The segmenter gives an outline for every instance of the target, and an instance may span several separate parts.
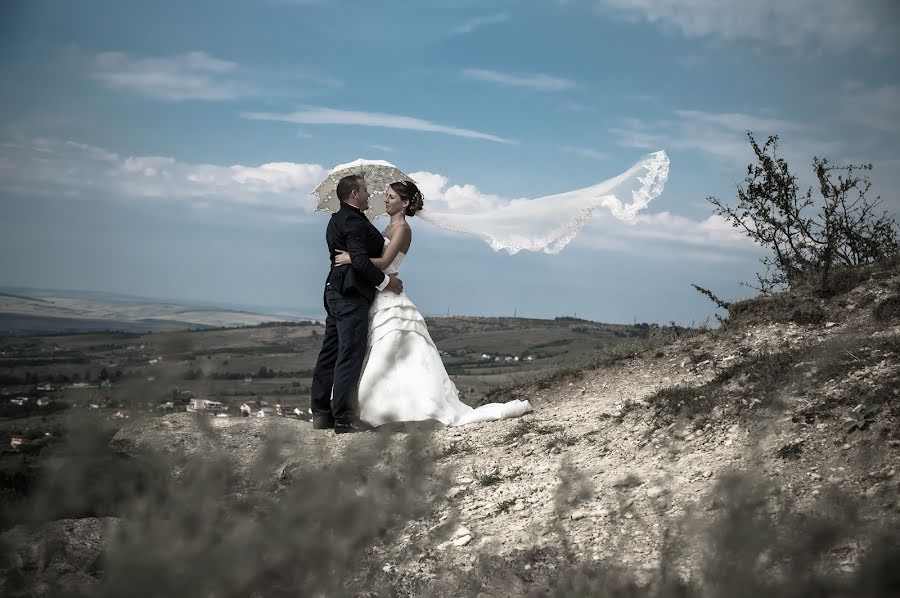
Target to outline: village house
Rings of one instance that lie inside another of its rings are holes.
[[[39,385],[35,388],[40,391],[49,392],[55,391],[55,388],[49,383],[46,383]]]
[[[30,399],[27,397],[18,397],[10,399],[10,403],[21,406],[24,406]]]
[[[263,406],[256,412],[256,417],[269,417],[277,415],[275,409],[269,406]]]
[[[264,401],[257,400],[255,401],[249,401],[241,405],[240,410],[241,414],[245,416],[256,416],[262,407],[267,407],[268,403]]]
[[[51,435],[49,432],[45,432],[43,437],[33,438],[34,439],[21,435],[13,435],[10,439],[10,447],[18,451],[38,448],[47,442]]]
[[[193,399],[188,403],[187,410],[189,412],[204,413],[208,413],[212,414],[226,411],[227,407],[223,403],[207,399]]]
[[[284,417],[288,417],[296,415],[299,409],[299,407],[295,405],[287,405],[280,403],[275,404],[275,408],[277,415]]]
[[[36,402],[37,406],[42,407],[50,405],[53,401],[48,397],[39,397]]]

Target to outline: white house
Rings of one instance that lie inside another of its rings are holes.
[[[481,359],[484,360],[488,360],[492,357],[490,355],[485,353],[481,355]]]
[[[44,383],[44,384],[37,386],[37,390],[48,392],[54,391],[55,390],[53,386],[49,383]]]
[[[265,402],[261,401],[251,401],[245,403],[241,405],[240,410],[241,414],[245,416],[253,416],[257,415],[261,408],[269,405]]]
[[[40,397],[42,398],[38,398],[36,402],[37,406],[41,407],[49,405],[52,401],[50,398],[46,397]]]
[[[188,403],[187,410],[188,412],[209,413],[217,413],[226,411],[227,407],[223,403],[216,401],[205,399],[193,399]]]
[[[269,406],[262,406],[256,414],[256,417],[270,417],[276,415],[276,410]]]

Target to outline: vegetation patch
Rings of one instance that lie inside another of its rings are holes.
[[[882,301],[876,305],[873,311],[873,317],[880,322],[892,322],[900,320],[900,295],[894,295]]]

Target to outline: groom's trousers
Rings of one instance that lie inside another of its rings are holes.
[[[358,384],[367,348],[369,300],[351,290],[345,295],[326,286],[324,300],[327,313],[325,335],[315,368],[311,388],[311,409],[315,421],[332,421],[342,424],[354,423],[358,415]]]

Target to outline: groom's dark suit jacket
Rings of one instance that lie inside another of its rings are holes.
[[[332,215],[326,230],[326,238],[332,265],[326,284],[345,295],[355,292],[366,298],[369,302],[373,301],[376,294],[376,286],[382,283],[385,276],[383,272],[371,263],[370,258],[381,256],[384,248],[384,239],[379,231],[369,221],[361,211],[349,204],[341,202],[340,210]],[[334,258],[337,250],[349,251],[352,264],[343,266],[334,266]]]

